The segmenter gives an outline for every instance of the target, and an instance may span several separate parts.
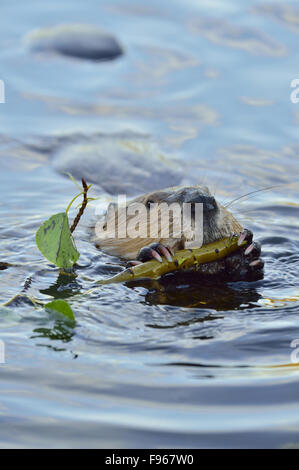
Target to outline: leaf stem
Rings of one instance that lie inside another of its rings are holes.
[[[83,191],[79,194],[83,194],[83,201],[81,206],[76,217],[73,222],[72,227],[71,225],[70,231],[72,234],[80,220],[81,216],[82,216],[85,209],[88,203],[87,193],[91,185],[87,186],[86,182],[82,177],[82,181]]]
[[[80,196],[85,193],[83,192],[85,191],[82,191],[74,197],[71,201],[67,207],[67,208],[65,212],[67,214],[74,201]]]

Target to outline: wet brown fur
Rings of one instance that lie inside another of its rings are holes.
[[[183,235],[179,238],[175,238],[171,237],[174,219],[170,218],[169,236],[163,237],[162,228],[159,223],[157,228],[158,237],[153,238],[149,236],[145,238],[129,238],[131,237],[120,238],[113,236],[107,238],[96,236],[94,240],[99,248],[108,253],[129,260],[136,259],[140,249],[154,242],[160,242],[171,247],[174,251],[195,246],[193,242]],[[220,239],[242,231],[242,226],[227,209],[217,202],[217,213],[212,215],[213,219],[206,230],[204,223],[203,244],[210,243]],[[193,194],[196,193],[211,196],[209,189],[205,187],[197,186],[192,187],[174,187],[152,192],[138,197],[128,202],[127,206],[135,202],[146,204],[150,201],[154,203],[175,202],[181,204],[186,201],[186,193],[188,196],[188,191]],[[109,221],[106,216],[97,223],[102,227],[106,226]],[[127,225],[133,216],[127,215],[126,220]],[[147,224],[149,220],[149,213],[144,223]],[[116,227],[118,231],[117,215],[116,217]]]

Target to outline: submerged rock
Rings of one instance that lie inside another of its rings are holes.
[[[183,184],[198,184],[198,174],[194,174],[194,163],[190,166],[185,162],[183,167],[177,159],[164,153],[159,143],[153,140],[150,136],[131,131],[110,134],[98,133],[85,134],[81,133],[41,136],[27,136],[24,142],[0,134],[0,156],[12,166],[17,165],[19,171],[30,171],[38,165],[52,165],[56,171],[64,175],[70,173],[81,182],[82,176],[89,183],[93,183],[109,194],[125,194],[132,196],[158,189]]]
[[[83,177],[89,182],[97,184],[109,194],[121,194],[134,195],[165,187],[179,185],[183,178],[182,168],[177,162],[162,155],[159,147],[148,138],[129,133],[127,134],[91,136],[85,139],[80,139],[76,142],[63,145],[54,152],[53,165],[57,172],[64,173],[70,173],[79,180]]]
[[[120,45],[114,37],[95,26],[75,24],[59,25],[47,28],[42,28],[29,33],[26,38],[26,41],[32,51],[42,53],[55,53],[67,56],[83,59],[97,61],[114,59],[123,54],[123,51]]]

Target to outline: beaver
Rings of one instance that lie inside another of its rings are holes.
[[[182,217],[182,212],[178,215],[169,211],[170,217],[166,220],[169,225],[166,231],[163,225],[165,219],[160,216],[155,221],[156,227],[146,227],[146,236],[130,238],[127,234],[127,229],[135,216],[134,209],[129,211],[130,207],[140,207],[135,204],[141,204],[145,209],[140,224],[148,224],[151,219],[150,210],[154,207],[160,206],[165,202],[171,210],[172,203],[177,203],[181,207],[188,202],[191,207],[191,218],[193,225],[197,216],[195,205],[200,202],[202,209],[202,227],[201,240],[203,244],[212,243],[225,237],[229,237],[238,234],[240,246],[245,239],[248,244],[243,248],[221,260],[200,265],[193,269],[205,276],[218,275],[233,280],[240,280],[251,278],[254,273],[261,273],[265,262],[260,258],[261,247],[258,242],[252,241],[253,235],[251,231],[243,228],[230,211],[218,202],[206,186],[194,185],[196,186],[176,186],[150,192],[132,199],[122,209],[123,216],[119,217],[120,206],[112,203],[105,214],[96,224],[94,241],[97,247],[109,254],[117,256],[122,259],[127,261],[127,265],[135,265],[153,259],[161,262],[163,256],[170,261],[175,251],[186,248],[198,246],[198,240],[194,240],[194,232],[178,234],[174,234],[174,226],[177,221],[175,217]],[[123,233],[121,237],[116,234]],[[110,227],[114,229],[113,234]],[[155,231],[155,236],[151,235]]]

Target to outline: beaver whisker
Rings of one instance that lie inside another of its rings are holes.
[[[261,192],[276,188],[282,186],[280,185],[274,185],[272,186],[266,187],[261,189],[255,190],[245,194],[239,197],[234,199],[231,201],[225,204],[223,204],[225,208],[229,207],[236,202],[250,195],[252,195]],[[256,196],[251,196],[253,197],[249,197],[245,200],[247,200],[252,198]]]

